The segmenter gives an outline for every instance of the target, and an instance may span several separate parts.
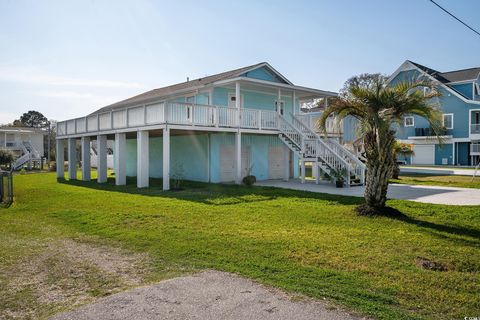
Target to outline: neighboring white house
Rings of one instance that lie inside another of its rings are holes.
[[[44,130],[35,128],[2,126],[0,129],[0,149],[10,150],[14,155],[16,159],[13,165],[13,169],[18,169],[25,165],[30,166],[37,162],[39,163],[44,155],[44,136],[48,133]]]

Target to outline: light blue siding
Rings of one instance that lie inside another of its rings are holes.
[[[435,147],[435,164],[438,165],[442,165],[442,159],[446,158],[448,162],[447,165],[452,165],[453,163],[453,158],[452,151],[453,149],[452,144],[436,144]]]
[[[458,156],[457,160],[456,161],[458,165],[470,165],[469,147],[469,143],[467,142],[460,142],[462,143],[457,143],[457,148],[456,152]]]
[[[471,82],[469,83],[468,83],[452,85],[453,88],[464,96],[468,98],[469,99],[473,99],[473,86]]]
[[[274,111],[275,109],[275,102],[278,98],[276,94],[263,93],[255,91],[241,90],[240,92],[243,98],[243,105],[245,109],[269,110]],[[228,106],[228,94],[234,94],[236,90],[220,87],[216,87],[218,88],[214,88],[212,101],[214,105],[223,106]],[[284,116],[288,119],[290,119],[293,112],[292,96],[288,96],[282,95],[281,99],[284,101]],[[298,100],[296,100],[294,104],[298,106]]]
[[[455,95],[444,88],[440,86],[439,90],[442,96],[437,99],[437,101],[434,101],[444,113],[454,113],[454,126],[453,130],[447,130],[447,135],[451,135],[455,138],[465,138],[469,137],[469,109],[473,108],[473,105],[465,102]],[[403,122],[397,132],[397,138],[402,139],[406,139],[411,136],[415,136],[415,128],[428,128],[429,126],[428,122],[423,117],[414,116],[414,127],[404,127]],[[406,71],[400,73],[391,83],[395,83],[398,81],[405,80],[418,79],[418,71]]]
[[[171,160],[170,164],[171,168],[171,174],[180,172],[179,168],[183,167],[183,175],[185,179],[191,180],[208,182],[208,156],[207,141],[208,137],[205,133],[204,135],[193,135],[171,136]],[[149,167],[150,177],[159,178],[163,177],[163,137],[150,137],[149,142]],[[136,176],[137,171],[136,167],[137,163],[137,143],[136,139],[128,139],[126,144],[127,158],[127,176]]]
[[[195,135],[185,135],[171,136],[171,176],[182,166],[184,179],[205,182],[220,182],[220,151],[221,145],[235,145],[235,133],[206,133]],[[242,134],[242,147],[250,148],[250,163],[252,167],[252,174],[256,176],[258,180],[264,180],[268,179],[269,166],[268,159],[268,153],[269,147],[273,147],[284,146],[283,142],[275,135],[266,135]],[[159,178],[163,177],[163,146],[162,137],[151,137],[149,140],[149,151],[150,177]],[[127,139],[126,147],[127,161],[127,176],[136,176],[137,172],[137,144],[136,139]],[[298,177],[298,159],[294,158],[294,177]],[[207,167],[210,158],[210,168]]]
[[[243,74],[241,76],[267,81],[275,82],[280,83],[287,83],[282,79],[280,78],[267,68],[265,67],[261,67],[263,68],[258,68]]]
[[[343,121],[343,141],[346,143],[350,143],[354,141],[359,137],[358,126],[358,120],[355,118],[351,116],[347,116]]]

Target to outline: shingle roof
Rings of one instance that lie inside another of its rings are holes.
[[[266,62],[262,62],[256,64],[208,76],[164,87],[151,90],[127,99],[115,103],[102,108],[91,114],[93,114],[110,111],[114,109],[136,104],[163,97],[181,90],[185,90],[191,88],[193,89],[198,87],[207,85],[221,80],[225,80],[237,77],[247,71],[261,66],[267,64]]]
[[[443,83],[448,83],[449,81],[445,78],[443,77],[441,72],[436,70],[414,62],[409,60],[410,64],[411,63],[420,69],[433,77],[439,81]]]
[[[475,67],[477,68],[472,68],[466,69],[447,72],[442,73],[442,76],[450,82],[464,81],[469,80],[477,79],[480,73],[480,67]]]
[[[442,72],[435,70],[414,62],[412,61],[408,61],[441,82],[446,84],[452,82],[472,80],[478,77],[480,73],[480,67],[471,68],[465,69],[446,72]]]

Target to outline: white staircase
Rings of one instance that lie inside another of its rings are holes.
[[[324,172],[334,179],[339,173],[343,178],[347,186],[359,185],[363,185],[365,181],[365,166],[359,159],[340,144],[333,139],[323,138],[316,134],[314,130],[295,116],[291,115],[292,120],[290,122],[282,116],[278,115],[279,130],[280,132],[279,137],[288,147],[304,161],[313,163]]]
[[[24,164],[30,163],[34,161],[41,161],[41,157],[38,151],[33,147],[29,141],[23,141],[22,143],[18,143],[18,148],[19,146],[22,151],[22,156],[21,156],[14,161],[12,165],[13,170],[17,170],[21,168]]]

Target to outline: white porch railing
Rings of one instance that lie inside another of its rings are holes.
[[[319,118],[321,117],[321,113],[314,113],[310,114],[303,114],[295,115],[295,117],[306,125],[310,128],[317,132],[318,131],[317,127],[318,127],[317,123]],[[337,136],[342,134],[342,121],[338,122],[334,117],[329,117],[326,121],[325,127],[327,135],[335,135]]]
[[[262,110],[242,108],[240,112],[235,108],[220,106],[206,105],[176,102],[165,102],[153,104],[133,107],[121,109],[69,120],[57,123],[57,137],[69,135],[92,133],[96,134],[100,132],[140,127],[167,123],[180,125],[195,126],[217,127],[254,129],[263,130],[278,130],[278,125],[277,112],[272,110]]]
[[[471,143],[470,146],[470,155],[480,155],[480,143]]]
[[[480,124],[471,124],[470,129],[470,133],[473,134],[480,134]]]

